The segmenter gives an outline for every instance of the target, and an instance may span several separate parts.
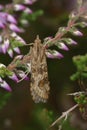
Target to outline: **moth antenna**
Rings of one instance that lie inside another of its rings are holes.
[[[25,72],[26,74],[24,75],[24,77],[17,81],[17,83],[21,82],[22,80],[24,80],[25,78],[29,74],[29,72],[27,72],[27,71]],[[26,72],[27,72],[27,73]]]

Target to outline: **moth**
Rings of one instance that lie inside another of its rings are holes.
[[[50,90],[48,78],[47,64],[46,60],[45,49],[39,38],[39,37],[38,35],[33,45],[33,47],[30,47],[31,61],[30,60],[31,64],[31,77],[30,90],[32,97],[35,103],[44,102],[46,102],[49,96],[49,90]]]

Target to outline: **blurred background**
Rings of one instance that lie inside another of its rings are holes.
[[[60,60],[56,59],[47,59],[49,79],[51,91],[50,89],[50,96],[48,102],[45,104],[41,103],[37,104],[34,103],[30,94],[30,90],[29,89],[30,85],[30,81],[22,81],[21,83],[17,84],[12,81],[7,81],[11,84],[13,91],[11,96],[4,107],[0,111],[0,130],[58,130],[58,124],[50,129],[49,126],[58,116],[60,116],[63,111],[65,111],[71,107],[75,104],[72,97],[65,95],[68,93],[73,92],[79,90],[79,86],[78,86],[77,82],[74,82],[70,81],[70,77],[76,70],[75,66],[73,65],[72,58],[73,56],[81,54],[85,54],[87,51],[87,29],[82,29],[83,35],[84,33],[84,38],[82,37],[75,37],[70,34],[67,34],[79,43],[78,44],[77,46],[70,47],[70,49],[68,52],[60,51],[64,56],[64,58]],[[34,21],[30,21],[29,25],[26,29],[25,33],[20,35],[25,39],[25,40],[28,44],[29,43],[33,42],[36,37],[36,35],[39,35],[42,41],[42,43],[44,38],[50,36],[54,36],[60,26],[65,26],[67,25],[68,17],[69,14],[73,9],[76,5],[76,0],[37,0],[37,2],[31,6],[29,7],[34,11],[35,11],[39,9],[43,10],[44,13]],[[82,118],[77,109],[72,115],[72,116],[69,121],[66,122],[63,127],[63,130],[85,130],[87,129],[87,125],[85,121]],[[4,56],[0,54],[1,60],[0,62],[4,63],[8,65],[12,60],[13,59],[10,59],[8,55],[4,55]],[[25,48],[21,48],[21,52],[24,54],[28,53],[29,49],[28,47],[23,47]],[[3,93],[5,90],[0,89]]]

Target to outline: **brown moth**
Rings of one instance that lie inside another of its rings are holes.
[[[31,80],[30,89],[33,100],[37,103],[40,102],[46,102],[48,98],[49,94],[49,90],[50,90],[48,78],[47,65],[45,52],[45,48],[44,47],[42,43],[41,45],[41,39],[40,41],[39,36],[37,36],[37,37],[34,44],[33,43],[33,47],[30,48],[31,60]]]

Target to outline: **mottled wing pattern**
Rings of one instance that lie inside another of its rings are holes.
[[[41,45],[41,41],[38,36],[37,39],[36,38],[34,45],[33,43],[33,47],[30,48],[31,58],[31,82],[30,89],[33,100],[37,103],[40,102],[46,102],[48,98],[49,94],[49,90],[50,90],[48,78],[47,65],[45,53],[45,48],[44,48],[42,43]]]

